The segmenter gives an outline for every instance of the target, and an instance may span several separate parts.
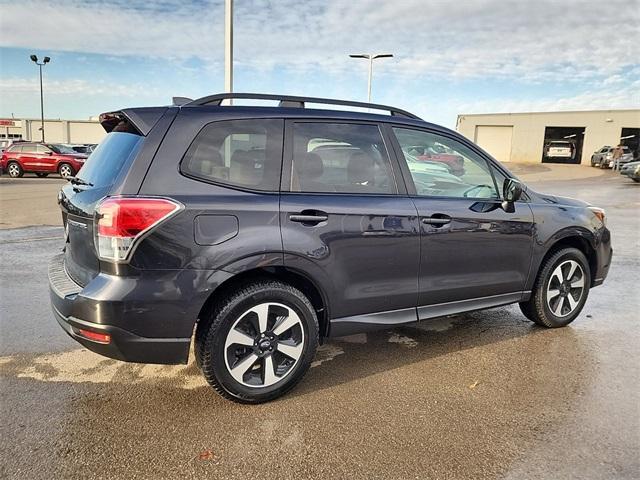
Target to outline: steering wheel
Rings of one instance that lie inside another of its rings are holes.
[[[480,190],[484,188],[487,188],[493,190],[495,186],[484,184],[480,184],[482,185],[477,185],[472,187],[468,189],[463,192],[463,197],[467,198],[467,197],[471,196],[469,194],[474,191],[476,190]]]

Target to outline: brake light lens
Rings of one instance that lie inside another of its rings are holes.
[[[159,224],[177,212],[181,208],[180,204],[170,199],[146,197],[109,197],[102,201],[96,209],[95,223],[96,241],[96,249],[101,259],[117,262],[127,261],[137,240]]]

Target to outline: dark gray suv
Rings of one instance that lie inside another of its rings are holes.
[[[50,264],[49,279],[54,316],[69,335],[94,352],[125,361],[173,364],[187,362],[193,337],[197,362],[208,382],[224,397],[253,404],[277,398],[301,380],[323,338],[410,323],[462,312],[519,302],[525,317],[544,327],[562,327],[574,320],[585,304],[590,289],[604,282],[613,253],[603,211],[580,201],[537,193],[524,186],[492,157],[456,132],[425,122],[410,113],[387,106],[324,99],[247,94],[223,94],[168,107],[125,109],[100,116],[107,134],[80,172],[58,195],[66,233],[64,249]],[[276,107],[221,105],[230,98],[280,101]],[[309,103],[359,107],[387,112],[382,114],[308,108]]]

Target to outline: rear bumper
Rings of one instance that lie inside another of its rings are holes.
[[[119,360],[144,363],[175,364],[187,363],[192,333],[201,308],[219,279],[223,280],[229,276],[226,272],[198,271],[156,271],[140,272],[138,276],[128,277],[100,274],[83,287],[75,283],[65,271],[63,254],[52,259],[49,265],[50,298],[54,315],[59,324],[70,336],[90,350],[105,356]],[[110,335],[110,343],[100,343],[81,336],[80,329]]]
[[[147,338],[138,336],[120,328],[108,325],[103,325],[85,321],[72,317],[65,317],[53,306],[53,313],[59,324],[67,334],[91,351],[110,358],[130,362],[166,364],[182,364],[187,362],[190,343],[190,338]],[[108,344],[101,343],[84,338],[80,334],[80,329],[101,333],[110,334],[110,340]]]

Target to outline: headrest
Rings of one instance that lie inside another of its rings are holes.
[[[351,156],[348,163],[348,170],[347,174],[349,183],[356,184],[362,184],[373,180],[374,174],[374,160],[362,151],[356,151]]]
[[[300,157],[299,166],[297,170],[300,176],[306,179],[316,179],[322,176],[324,171],[324,166],[322,158],[316,153],[309,152],[304,154]]]

